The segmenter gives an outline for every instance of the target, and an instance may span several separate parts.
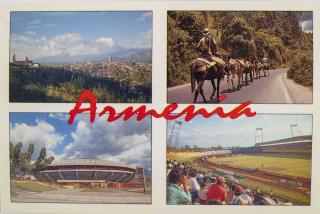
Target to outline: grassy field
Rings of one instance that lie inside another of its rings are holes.
[[[223,163],[239,167],[261,168],[261,170],[295,176],[310,178],[311,176],[311,160],[306,159],[292,158],[279,157],[261,156],[254,156],[245,155],[241,156],[238,156],[218,158],[211,158],[210,161],[215,162]],[[263,163],[263,168],[261,167]]]
[[[191,158],[196,157],[200,155],[200,152],[187,152],[189,153],[185,152],[168,152],[167,154],[167,158],[169,159],[178,161],[178,162],[186,160]]]
[[[299,203],[306,205],[309,205],[310,203],[310,196],[309,196],[305,194],[293,191],[291,191],[287,189],[275,188],[274,186],[263,183],[258,182],[250,180],[251,179],[241,179],[240,178],[239,183],[243,185],[252,188],[250,189],[255,189],[259,188],[261,192],[269,193],[272,191],[274,195],[278,196],[282,198],[287,199],[290,201],[292,200]]]
[[[55,190],[55,188],[44,185],[38,183],[32,182],[11,182],[11,188],[14,188],[21,189],[26,191],[37,192],[39,193],[48,191]]]
[[[273,172],[277,172],[292,175],[306,177],[310,178],[311,172],[311,159],[291,158],[280,157],[260,156],[254,156],[244,155],[242,156],[229,157],[219,158],[212,158],[211,161],[216,162],[221,162],[232,165],[236,166],[245,167],[260,168],[263,161],[264,166],[264,170]],[[293,201],[301,203],[306,205],[310,204],[310,197],[302,193],[292,191],[285,189],[275,188],[274,186],[244,178],[238,181],[243,185],[255,189],[259,188],[263,192],[269,193],[272,191],[274,195]],[[199,152],[188,153],[180,152],[175,153],[171,152],[167,154],[167,158],[172,159],[179,161],[184,161],[192,167],[198,170],[207,171],[208,169],[200,166],[192,161],[193,158],[199,156]]]

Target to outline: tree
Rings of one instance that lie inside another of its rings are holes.
[[[10,155],[10,176],[12,177],[14,176],[15,168],[14,163],[13,165],[14,153],[14,146],[12,142],[11,141],[9,145]]]
[[[34,150],[34,144],[29,144],[29,146],[27,152],[23,153],[20,154],[20,169],[25,176],[26,172],[31,172],[33,167],[32,163],[31,165],[31,160]]]
[[[39,155],[35,163],[34,164],[33,171],[34,169],[34,174],[37,174],[38,171],[42,170],[47,167],[47,166],[53,162],[54,158],[55,157],[51,156],[47,158],[46,155],[47,157],[46,148],[44,147],[42,148],[41,149]]]
[[[12,166],[13,172],[12,172],[14,176],[16,173],[18,168],[19,170],[20,166],[20,161],[21,149],[23,145],[20,141],[19,143],[17,143],[13,148],[13,146],[12,144],[12,148],[9,149],[13,149],[13,154],[11,154],[12,160]]]
[[[221,37],[222,45],[225,49],[229,50],[233,50],[231,52],[231,57],[236,58],[248,58],[254,56],[256,51],[255,45],[252,39],[253,39],[253,28],[249,26],[245,19],[241,17],[235,17],[223,32]]]

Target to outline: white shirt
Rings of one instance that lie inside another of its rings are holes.
[[[190,177],[189,180],[189,186],[192,192],[193,191],[198,191],[200,188],[200,186],[197,181],[196,178]]]

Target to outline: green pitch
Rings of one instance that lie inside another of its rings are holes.
[[[241,156],[236,156],[217,158],[211,158],[210,161],[217,163],[221,163],[228,164],[234,166],[241,167],[258,168],[261,170],[295,176],[310,178],[311,176],[311,160],[307,159],[291,158],[279,157],[261,156],[257,156],[243,155]]]

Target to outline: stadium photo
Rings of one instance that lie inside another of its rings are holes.
[[[312,115],[301,115],[259,114],[252,118],[240,118],[236,120],[218,118],[206,119],[198,117],[189,122],[175,121],[167,123],[167,204],[203,204],[226,205],[286,205],[297,206],[310,205],[311,193],[312,132]],[[175,189],[176,185],[182,190],[179,194],[185,196],[177,199]]]
[[[72,126],[67,123],[68,115],[63,113],[10,113],[10,185],[11,201],[15,203],[67,203],[76,204],[80,203],[91,204],[151,204],[151,118],[149,117],[138,123],[135,118],[126,121],[120,121],[109,123],[100,119],[90,125],[88,114],[80,115]]]

